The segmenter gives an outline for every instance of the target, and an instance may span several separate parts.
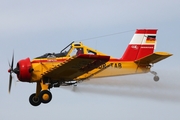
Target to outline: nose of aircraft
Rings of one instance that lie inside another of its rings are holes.
[[[9,93],[10,93],[12,81],[12,73],[15,73],[20,81],[25,82],[30,82],[31,78],[31,71],[32,73],[31,67],[31,63],[29,58],[23,59],[19,61],[18,62],[16,68],[13,69],[14,60],[14,56],[13,54],[11,66],[9,63],[10,68],[8,69],[9,75],[10,73],[9,78]]]

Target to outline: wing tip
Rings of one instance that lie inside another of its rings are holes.
[[[164,52],[155,52],[154,54],[165,56],[172,56],[173,54],[172,53]]]

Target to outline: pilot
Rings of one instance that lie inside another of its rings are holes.
[[[83,54],[83,49],[81,48],[77,48],[77,53],[76,54],[77,56],[81,54]]]

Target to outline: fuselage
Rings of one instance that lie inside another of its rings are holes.
[[[150,71],[150,66],[138,66],[138,64],[133,61],[124,61],[120,59],[110,58],[110,60],[104,64],[80,76],[75,79],[76,81],[83,80],[89,78],[109,77],[112,76],[118,76],[132,74],[136,74],[145,73]],[[55,68],[53,67],[62,64],[67,61],[71,57],[60,57],[58,58],[49,58],[37,59],[33,59],[31,62],[33,70],[31,81],[31,82],[35,82],[39,81],[42,77],[42,73],[43,73],[49,70],[50,69]],[[57,80],[56,76],[53,76],[55,77],[51,79]],[[80,62],[79,64],[81,64]],[[77,65],[78,67],[78,64]]]

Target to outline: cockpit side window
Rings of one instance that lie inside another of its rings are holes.
[[[71,49],[71,46],[68,46],[68,47],[64,49],[59,53],[63,53],[63,54],[67,55]]]
[[[76,48],[77,50],[76,55],[84,54],[83,48]]]
[[[76,55],[77,56],[81,54],[84,54],[84,52],[83,48],[74,48],[70,55],[71,57]]]

